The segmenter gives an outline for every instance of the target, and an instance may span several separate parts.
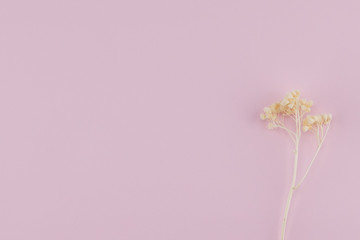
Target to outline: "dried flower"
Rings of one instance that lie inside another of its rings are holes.
[[[313,102],[305,99],[300,99],[300,91],[299,93],[298,89],[287,94],[280,102],[276,102],[269,106],[264,108],[264,113],[261,114],[260,117],[263,120],[277,121],[280,117],[281,116],[289,116],[293,115],[294,117],[297,112],[301,114],[303,114],[307,112],[310,112],[311,108]]]
[[[306,117],[303,121],[303,129],[305,132],[312,129],[319,127],[323,126],[321,125],[326,125],[330,123],[332,119],[332,115],[330,114],[321,114],[319,115],[310,115]]]
[[[309,101],[305,99],[301,99],[300,102],[300,107],[302,112],[306,113],[311,111],[311,106],[312,108],[313,101],[309,100],[311,101]]]
[[[328,131],[332,118],[331,114],[308,115],[304,119],[304,115],[310,111],[313,103],[312,100],[300,99],[300,92],[296,90],[287,94],[281,101],[273,103],[268,107],[264,107],[264,112],[260,114],[260,119],[268,121],[268,129],[280,128],[284,130],[288,133],[295,145],[294,172],[291,187],[289,191],[287,204],[285,210],[282,228],[281,239],[284,240],[288,213],[290,206],[293,193],[302,183],[306,177],[323,143]],[[315,133],[318,143],[318,148],[304,175],[297,185],[296,183],[299,143],[301,135],[301,129],[305,132],[310,130]],[[294,130],[290,129],[285,123],[284,117],[288,117],[294,120],[296,126]]]

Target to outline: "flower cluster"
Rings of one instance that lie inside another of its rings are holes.
[[[305,99],[300,99],[300,91],[296,90],[289,93],[279,102],[274,103],[268,107],[264,107],[264,113],[261,114],[260,117],[263,120],[276,121],[279,115],[288,116],[294,116],[297,114],[303,114],[307,112],[310,112],[313,102]]]
[[[313,101],[304,99],[300,99],[300,108],[303,113],[306,113],[311,111],[311,108],[313,104]]]
[[[264,114],[263,112],[260,116],[262,120],[276,120],[278,114],[281,113],[280,104],[281,103],[275,103],[269,106],[264,108]]]
[[[332,115],[330,114],[321,114],[317,115],[310,115],[306,117],[303,121],[303,129],[305,132],[319,126],[325,125],[329,124],[332,119]]]
[[[299,101],[300,93],[298,90],[296,90],[287,94],[284,99],[280,102],[281,109],[282,111],[280,112],[284,115],[292,115],[296,113]]]

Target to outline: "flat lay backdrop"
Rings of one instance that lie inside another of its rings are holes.
[[[279,240],[281,220],[291,177],[293,148],[287,135],[280,131],[269,131],[259,117],[263,107],[281,99],[288,91],[299,89],[305,98],[314,100],[313,113],[333,113],[334,119],[328,137],[306,181],[295,194],[289,217],[287,236],[289,240],[317,240],[360,239],[360,163],[359,159],[360,113],[360,2],[353,0],[316,0],[312,1],[260,0],[95,0],[0,0],[0,240],[192,240]],[[315,138],[305,133],[301,146],[299,172],[301,176],[315,149]]]

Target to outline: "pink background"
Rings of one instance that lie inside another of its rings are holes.
[[[314,113],[333,112],[334,120],[325,145],[304,184],[295,194],[288,225],[288,240],[317,240],[360,239],[360,188],[359,160],[360,108],[360,5],[358,1],[322,0],[307,1],[265,0],[238,1],[232,0],[143,0],[139,1],[77,0],[0,0],[0,240],[167,240],[278,240],[282,215],[292,171],[292,146],[286,134],[280,131],[268,131],[258,117],[263,107],[283,97],[286,92],[297,89],[315,102]],[[314,151],[314,137],[305,135],[300,158],[300,174]]]

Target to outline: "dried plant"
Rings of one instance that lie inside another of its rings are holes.
[[[310,112],[313,102],[305,99],[300,99],[300,92],[297,90],[291,92],[285,96],[285,98],[279,102],[274,103],[268,107],[264,107],[264,113],[260,114],[260,119],[268,121],[268,128],[271,129],[279,128],[287,132],[293,142],[295,147],[294,154],[294,162],[291,186],[289,191],[282,224],[281,236],[281,240],[285,240],[285,233],[288,216],[292,198],[294,192],[303,182],[308,174],[311,167],[319,151],[322,146],[330,126],[332,118],[332,114],[311,115],[303,116],[307,113]],[[307,132],[309,131],[315,134],[317,141],[317,149],[303,177],[302,177],[297,184],[297,173],[299,149],[299,144],[302,132],[302,131]],[[295,129],[291,129],[285,122],[286,119],[290,119],[295,122]]]

